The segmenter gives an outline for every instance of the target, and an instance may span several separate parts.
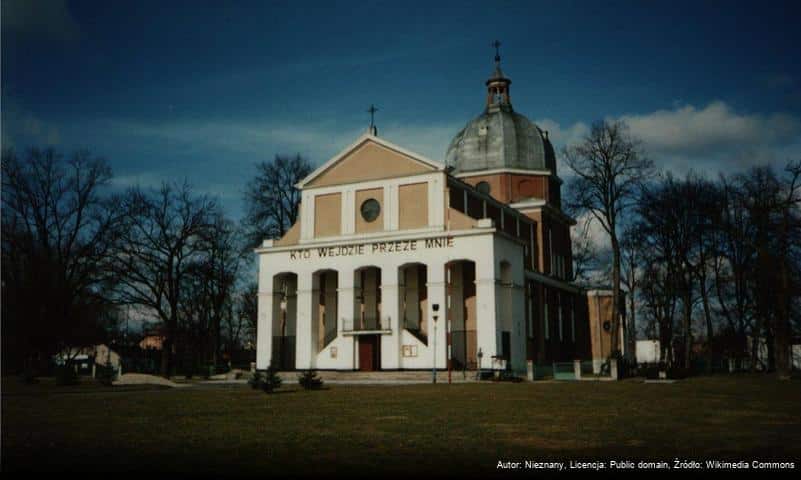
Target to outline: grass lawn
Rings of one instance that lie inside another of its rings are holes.
[[[634,380],[619,382],[570,382],[389,386],[334,386],[322,391],[301,391],[294,384],[271,396],[245,387],[198,387],[179,389],[122,389],[91,384],[74,387],[18,384],[14,378],[2,379],[2,470],[82,470],[86,469],[226,473],[311,473],[349,470],[365,474],[375,471],[415,472],[430,469],[442,472],[493,472],[498,460],[649,459],[671,461],[675,458],[744,460],[771,459],[797,461],[801,460],[801,383],[756,376],[699,377],[672,384],[647,384]]]

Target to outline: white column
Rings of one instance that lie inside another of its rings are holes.
[[[304,272],[298,274],[297,301],[297,314],[296,353],[296,368],[301,369],[308,369],[314,367],[314,358],[316,355],[315,335],[313,330],[317,326],[313,324],[316,317],[315,307],[317,303],[314,297],[315,283],[313,274]]]
[[[499,352],[501,339],[500,328],[496,320],[498,313],[496,309],[496,287],[494,254],[491,236],[484,254],[476,258],[477,344],[483,355],[481,368],[492,368],[492,357]]]
[[[356,369],[355,358],[355,337],[351,336],[345,337],[342,334],[344,327],[346,321],[351,321],[355,318],[354,305],[354,269],[340,271],[339,276],[338,299],[337,303],[338,307],[338,328],[340,336],[346,340],[341,342],[338,357],[352,369]]]
[[[438,175],[428,182],[428,204],[429,226],[436,227],[443,227],[445,223],[445,199],[443,182],[445,177],[444,175]]]
[[[387,213],[387,216],[385,220],[385,229],[389,231],[396,231],[399,227],[399,186],[396,184],[391,184],[385,187],[385,197]]]
[[[257,314],[257,369],[261,370],[266,369],[270,366],[272,351],[272,334],[273,294],[272,289],[266,290],[267,287],[266,282],[260,281],[258,297]],[[272,287],[271,279],[269,279],[270,287]]]
[[[391,334],[385,334],[381,336],[381,369],[395,369],[399,368],[401,327],[400,323],[399,300],[398,267],[394,266],[385,266],[381,268],[381,316],[382,324],[388,316]]]
[[[445,267],[444,263],[432,263],[427,265],[428,284],[428,329],[430,341],[428,351],[428,367],[432,367],[434,363],[434,359],[432,358],[434,347],[434,342],[436,342],[436,366],[439,370],[447,367],[446,358],[447,354],[446,333],[446,288]],[[433,317],[436,313],[438,319],[436,323],[436,335],[433,334],[435,330]],[[435,313],[432,308],[435,304],[439,304],[439,310]]]
[[[350,187],[342,191],[341,203],[342,207],[341,211],[342,219],[342,235],[351,235],[355,233],[355,217],[356,213],[355,208],[355,187]]]
[[[302,201],[300,215],[301,213],[301,230],[300,234],[301,240],[310,240],[314,238],[314,220],[315,216],[314,199],[314,195],[310,192],[304,192],[302,195]]]

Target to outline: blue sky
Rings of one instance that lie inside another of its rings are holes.
[[[348,145],[369,125],[366,110],[372,102],[380,109],[376,117],[380,135],[408,149],[441,161],[451,137],[483,108],[484,83],[493,66],[492,40],[502,41],[503,69],[512,80],[513,107],[549,131],[557,146],[579,139],[594,119],[624,118],[660,168],[681,172],[693,168],[713,175],[763,163],[778,165],[801,156],[801,2],[589,2],[367,2],[35,1],[4,0],[2,4],[2,142],[17,149],[50,144],[66,152],[82,146],[110,160],[118,187],[187,180],[199,190],[217,196],[233,217],[241,215],[241,193],[257,162],[281,153],[300,153],[319,165]]]

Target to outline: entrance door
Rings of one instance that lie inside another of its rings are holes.
[[[380,369],[380,336],[376,335],[362,335],[358,337],[359,339],[359,369],[362,371],[376,371]]]

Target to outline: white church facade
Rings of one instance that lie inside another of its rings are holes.
[[[487,83],[486,110],[454,137],[443,162],[431,160],[377,136],[374,127],[299,183],[302,198],[298,222],[280,239],[266,240],[257,250],[259,266],[258,283],[257,368],[356,370],[478,369],[500,368],[523,374],[533,365],[545,365],[577,359],[600,360],[609,355],[609,294],[599,291],[588,292],[571,282],[572,257],[569,230],[575,222],[560,210],[560,181],[548,134],[511,108],[509,81],[501,72],[497,55],[496,68]]]

